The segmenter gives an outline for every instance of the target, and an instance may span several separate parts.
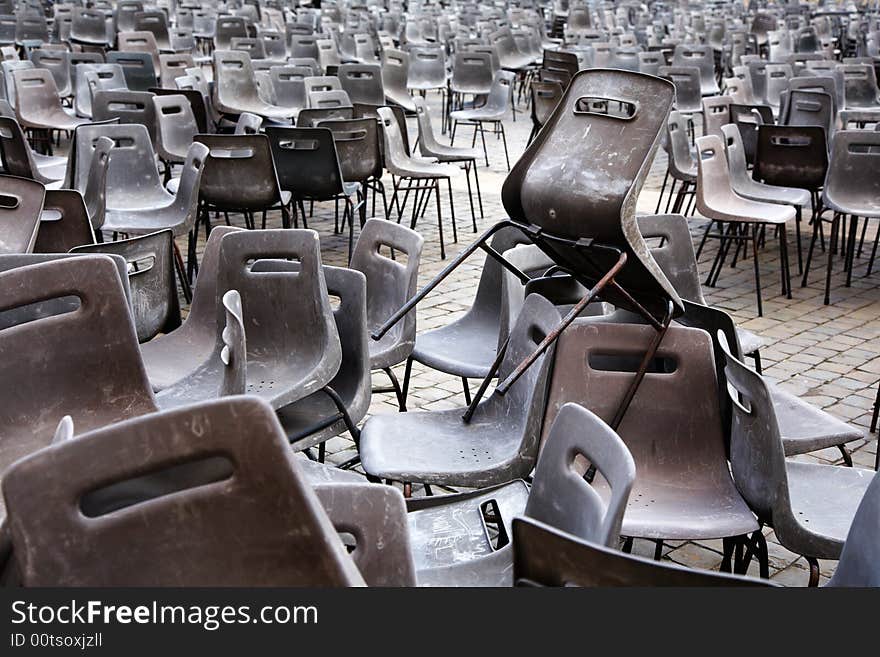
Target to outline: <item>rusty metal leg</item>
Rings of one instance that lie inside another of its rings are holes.
[[[808,583],[808,587],[817,587],[819,580],[819,568],[818,561],[813,557],[805,557],[810,567],[810,578]]]

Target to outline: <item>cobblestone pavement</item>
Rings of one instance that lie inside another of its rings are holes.
[[[757,318],[752,259],[739,262],[735,268],[725,265],[716,288],[704,288],[708,303],[728,311],[740,325],[760,334],[768,342],[761,352],[765,375],[779,382],[781,386],[865,431],[866,439],[852,444],[854,464],[872,469],[877,447],[876,435],[868,434],[872,405],[880,376],[880,302],[880,272],[866,277],[867,253],[856,261],[851,288],[845,287],[841,258],[837,259],[832,277],[831,305],[823,306],[824,254],[814,262],[810,285],[800,288],[794,244],[791,249],[793,299],[780,296],[779,261],[775,240],[768,235],[767,246],[759,253],[765,316]],[[461,267],[418,307],[418,330],[425,331],[451,322],[471,305],[483,260],[477,255]],[[409,410],[439,410],[464,406],[461,382],[455,378],[414,364],[408,401]],[[479,232],[506,216],[499,195],[507,172],[501,140],[487,134],[489,168],[481,161],[479,171],[485,217],[476,216]],[[463,174],[453,184],[459,243],[453,245],[446,193],[441,200],[448,259],[472,242],[473,235],[466,182]],[[324,264],[346,265],[347,235],[333,235],[334,203],[317,204],[308,226],[320,232]],[[721,561],[721,540],[693,542],[671,542],[664,547],[664,559],[698,568],[717,569]],[[779,546],[771,530],[767,531],[772,579],[787,585],[805,586],[810,572],[805,560]],[[433,200],[416,228],[426,237],[419,284],[428,282],[445,264],[440,255],[435,205]],[[504,123],[511,163],[523,152],[532,125],[527,110],[520,108],[514,121],[510,115]],[[639,213],[654,213],[666,166],[666,155],[660,150],[639,201]],[[340,463],[352,455],[353,443],[343,435],[327,442],[328,461]],[[373,395],[369,414],[398,412],[393,393]],[[837,449],[831,449],[796,458],[824,463],[842,463]],[[698,263],[704,278],[718,246],[710,242]],[[440,96],[429,96],[436,132],[440,141]],[[652,557],[655,544],[637,540],[633,552]],[[460,128],[455,145],[470,145],[471,128]],[[823,583],[832,574],[836,562],[820,562]],[[704,219],[691,219],[692,234],[701,236]],[[383,373],[374,373],[374,387],[385,387],[388,383]],[[408,125],[412,142],[418,132],[414,118]],[[280,215],[270,216],[269,226],[280,227]],[[871,245],[877,227],[871,224],[866,244]],[[244,225],[241,217],[232,216],[233,224]],[[804,248],[808,247],[808,230],[804,230]],[[404,367],[395,368],[402,379]],[[386,175],[386,186],[390,189],[390,176]],[[204,247],[202,234],[198,252]],[[749,571],[757,575],[757,564]],[[422,495],[417,486],[413,494]]]

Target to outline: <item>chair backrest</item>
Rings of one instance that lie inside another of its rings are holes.
[[[738,127],[742,138],[747,160],[750,165],[754,165],[756,158],[758,135],[758,129],[760,125],[767,124],[771,125],[774,123],[772,109],[766,105],[745,105],[732,103],[729,107],[730,121]]]
[[[4,429],[0,454],[0,474],[15,460],[48,445],[61,418],[69,414],[80,432],[156,410],[151,388],[142,364],[133,322],[116,262],[107,256],[92,256],[61,258],[8,270],[0,274],[0,347],[4,356],[0,365],[0,415]],[[7,322],[8,317],[37,303],[51,307],[51,313],[19,313],[17,321]]]
[[[674,88],[668,81],[627,71],[593,69],[578,72],[539,135],[526,150],[509,174],[502,188],[502,201],[512,221],[537,227],[563,240],[594,239],[626,249],[629,259],[615,279],[631,293],[635,293],[662,314],[670,299],[676,308],[681,305],[674,290],[648,253],[635,225],[635,205],[638,194],[647,176],[672,104]],[[574,153],[567,146],[577,134],[580,146]],[[614,264],[608,260],[597,268],[606,273]],[[621,153],[613,158],[608,157],[609,152]],[[622,152],[617,145],[628,145]]]
[[[877,567],[880,547],[880,474],[875,474],[871,483],[866,490],[853,519],[837,567],[827,585],[835,587],[880,587],[880,571]]]
[[[810,75],[811,71],[805,71],[805,74],[792,78],[789,82],[789,91],[793,92],[797,90],[826,93],[832,98],[833,114],[835,120],[839,109],[838,105],[837,86],[834,78],[824,76]]]
[[[689,568],[666,562],[659,562],[625,553],[591,541],[586,541],[551,526],[529,518],[518,517],[513,520],[513,578],[515,586],[550,586],[611,587],[632,586],[645,587],[668,586],[677,587],[730,586],[774,586],[769,581]]]
[[[409,47],[409,64],[407,82],[408,87],[423,89],[440,88],[446,88],[446,63],[444,49],[430,46]]]
[[[763,60],[756,60],[747,64],[752,85],[756,99],[761,103],[766,102],[767,88],[767,74],[766,70],[767,62]]]
[[[75,107],[77,114],[91,118],[92,108],[92,96],[96,90],[122,90],[127,89],[123,70],[120,64],[78,64],[74,65],[75,73]]]
[[[32,151],[18,122],[13,118],[5,116],[0,116],[0,157],[2,157],[3,172],[8,175],[41,180],[33,155]]]
[[[339,67],[337,74],[342,88],[348,95],[352,103],[356,102],[380,105],[384,104],[385,100],[384,90],[382,83],[381,67],[377,64],[344,64]]]
[[[781,108],[779,120],[780,125],[816,126],[822,127],[828,136],[833,133],[835,121],[834,102],[833,98],[829,93],[791,89],[782,93]]]
[[[153,96],[151,100],[154,110],[157,128],[156,137],[156,150],[160,157],[170,162],[180,161],[199,130],[190,102],[185,95],[171,95]]]
[[[832,141],[830,162],[823,192],[826,201],[830,200],[844,207],[854,205],[858,207],[877,207],[877,200],[880,193],[880,182],[875,174],[880,158],[880,132],[868,130],[842,130],[835,133]]]
[[[715,80],[715,63],[714,54],[711,46],[706,45],[680,44],[675,47],[672,62],[672,66],[695,66],[699,68],[702,86],[705,92],[710,89],[717,89],[717,84]]]
[[[107,53],[106,62],[121,65],[128,90],[144,92],[156,86],[157,80],[156,71],[154,67],[152,55],[146,52],[115,51]]]
[[[70,32],[71,40],[93,45],[103,45],[108,43],[107,34],[106,17],[103,11],[96,9],[89,9],[77,7],[73,10]]]
[[[352,254],[350,267],[363,273],[367,281],[367,309],[368,327],[373,330],[382,325],[393,313],[407,302],[417,291],[418,276],[424,239],[420,234],[403,226],[382,220],[370,219],[363,226]],[[383,340],[383,344],[396,344],[404,351],[411,352],[416,336],[416,313],[410,312],[394,326],[389,337]],[[391,249],[390,253],[381,253],[385,249]],[[392,252],[399,260],[389,257]]]
[[[700,72],[697,66],[661,66],[658,70],[658,75],[674,84],[675,88],[675,106],[677,110],[692,112],[701,107],[702,94],[700,84]]]
[[[340,89],[335,90],[323,91],[313,91],[308,93],[308,104],[310,108],[323,109],[345,107],[351,107],[352,103],[347,93]]]
[[[837,68],[843,74],[845,104],[846,108],[876,107],[880,105],[875,68],[869,64],[842,64]]]
[[[162,187],[155,161],[155,154],[147,127],[141,124],[93,124],[80,126],[77,132],[77,146],[75,172],[75,188],[83,190],[87,189],[89,169],[98,138],[103,136],[113,140],[114,146],[111,151],[106,183],[106,198],[107,206],[113,208],[125,208],[131,204],[133,195],[148,194]]]
[[[329,129],[333,135],[339,165],[343,180],[363,182],[373,178],[381,178],[383,171],[383,165],[378,122],[370,117],[361,119],[332,119],[320,121],[318,127]]]
[[[150,234],[117,241],[76,247],[73,253],[100,253],[118,255],[124,258],[128,264],[131,305],[139,342],[144,342],[161,333],[168,333],[181,325],[181,318],[175,278],[172,230],[165,230]]]
[[[619,542],[621,525],[636,473],[635,465],[629,451],[619,436],[598,417],[581,405],[570,403],[561,407],[554,421],[545,444],[539,455],[532,486],[524,513],[527,517],[543,522],[581,538],[609,547],[615,547]],[[607,503],[585,479],[583,469],[579,468],[578,459],[582,459],[591,464],[610,486],[611,493]]]
[[[4,494],[9,502],[13,541],[25,584],[92,585],[264,585],[317,586],[362,584],[363,580],[294,459],[272,409],[255,398],[235,397],[159,413],[88,434],[88,439],[67,441],[17,465],[4,480]],[[83,512],[91,496],[150,478],[158,481],[157,491],[138,491],[109,513],[95,509],[93,518]],[[235,544],[218,551],[215,537],[233,525],[244,533]],[[44,490],[41,503],[30,492],[35,481],[50,481],[57,482]],[[37,513],[33,505],[50,501],[51,511]],[[120,458],[106,459],[107,450],[112,450]],[[105,548],[115,545],[116,559]],[[269,555],[254,561],[253,554]],[[63,549],[57,536],[65,536]]]
[[[387,96],[389,95],[404,94],[408,95],[407,88],[408,71],[410,64],[409,54],[401,50],[388,49],[383,51],[382,56],[382,77],[383,87]]]
[[[535,125],[542,127],[552,114],[563,95],[564,91],[563,85],[558,82],[536,81],[531,83],[532,115],[532,119]]]
[[[108,121],[116,118],[119,124],[139,124],[146,127],[152,142],[156,142],[157,123],[152,93],[144,91],[112,90],[99,90],[94,93],[92,100],[92,119],[97,122]]]
[[[109,170],[110,152],[115,146],[114,140],[100,135],[95,141],[88,163],[88,170],[84,188],[81,192],[88,216],[93,230],[98,230],[103,226],[105,219],[107,191],[107,175]]]
[[[724,433],[719,404],[710,396],[716,389],[715,365],[711,338],[704,331],[672,325],[665,335],[617,431],[632,454],[638,472],[645,476],[672,481],[687,479],[690,486],[717,489],[717,482],[730,480],[725,452]],[[560,408],[569,401],[585,405],[606,422],[613,422],[620,403],[655,333],[650,326],[576,320],[559,338],[544,421],[545,439]],[[707,401],[701,404],[683,404],[682,400],[698,397]]]
[[[178,77],[185,75],[185,69],[190,68],[194,66],[193,57],[190,53],[178,53],[176,54],[161,54],[159,58],[160,60],[160,86],[171,89],[176,87],[174,80]]]
[[[275,103],[283,107],[302,108],[306,106],[307,102],[304,79],[314,75],[311,67],[299,66],[272,66],[269,70],[269,76]]]
[[[290,57],[304,57],[313,58],[317,60],[321,58],[322,54],[318,37],[312,35],[288,34],[288,53]],[[335,52],[335,46],[331,49]]]
[[[705,300],[702,292],[693,244],[687,221],[683,216],[677,215],[643,215],[638,218],[639,229],[644,238],[651,244],[651,253],[683,301],[705,304]]]
[[[122,52],[133,51],[150,53],[153,60],[154,70],[160,70],[159,57],[159,46],[153,33],[149,31],[133,31],[129,32],[120,32],[117,36],[117,49]]]
[[[779,107],[781,103],[781,94],[788,89],[788,82],[794,75],[792,68],[789,64],[767,64],[765,68],[766,74],[766,84],[765,97],[766,103],[772,107]]]
[[[226,107],[233,108],[237,107],[244,103],[261,102],[250,57],[246,52],[227,50],[219,50],[214,52],[214,67],[215,71],[214,94],[218,109],[222,110]]]
[[[738,77],[724,78],[724,94],[731,99],[731,102],[744,105],[751,104],[756,101],[751,83],[751,79],[748,75],[742,78]]]
[[[29,57],[36,68],[44,68],[52,72],[59,94],[68,95],[72,92],[72,84],[70,66],[70,60],[71,54],[65,50],[54,50],[36,49],[31,51]]]
[[[328,200],[341,193],[343,180],[336,152],[333,134],[325,128],[275,127],[270,125],[266,130],[281,189],[292,192],[297,198],[307,198],[319,200]]]
[[[135,31],[151,32],[154,36],[157,44],[160,50],[170,50],[170,42],[167,18],[164,11],[158,10],[156,11],[145,11],[135,13],[134,20],[134,27]]]
[[[263,121],[262,117],[248,112],[242,112],[237,119],[234,130],[234,135],[252,135],[259,134]]]
[[[740,198],[734,191],[725,149],[725,141],[722,136],[714,135],[707,135],[696,139],[698,173],[696,199],[696,207],[702,213],[709,213],[718,208],[728,207]]]
[[[823,186],[828,168],[828,153],[825,130],[821,127],[809,126],[782,126],[765,124],[758,127],[758,132],[755,163],[753,174],[754,178],[769,184],[816,190]]]
[[[690,149],[690,142],[687,132],[687,123],[679,112],[671,111],[667,123],[667,142],[669,158],[669,171],[681,177],[690,177],[696,165]]]
[[[206,145],[210,149],[200,187],[203,200],[211,206],[239,210],[260,210],[278,205],[280,201],[280,193],[268,137],[262,134],[244,135],[203,135],[195,136],[195,141]],[[240,181],[247,179],[250,183],[243,188]]]
[[[727,96],[708,97],[702,100],[703,116],[703,134],[721,136],[721,127],[731,122],[729,108],[732,100]]]
[[[219,16],[216,20],[216,24],[214,36],[214,47],[218,50],[228,49],[231,45],[232,38],[237,37],[247,37],[248,33],[246,23],[244,18],[236,16]]]
[[[355,108],[350,106],[344,107],[314,108],[304,108],[297,116],[297,127],[307,128],[316,127],[322,122],[326,120],[345,120],[355,118]]]
[[[491,85],[494,72],[492,65],[491,54],[483,52],[473,52],[468,49],[454,53],[452,61],[452,68],[451,85],[452,89],[487,88]]]
[[[82,195],[74,190],[47,190],[41,215],[37,238],[33,249],[33,253],[66,253],[74,247],[95,244],[94,233]]]
[[[33,180],[6,175],[0,175],[0,235],[0,254],[31,253],[36,241],[45,194],[45,189],[42,184]]]

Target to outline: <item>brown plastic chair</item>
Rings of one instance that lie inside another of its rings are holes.
[[[4,481],[3,492],[9,504],[13,545],[25,585],[86,586],[306,586],[363,585],[363,580],[315,495],[298,468],[271,409],[258,399],[240,397],[156,414],[90,433],[86,438],[63,442],[16,465]],[[218,549],[217,537],[226,533],[235,526],[239,538]],[[50,508],[36,513],[32,504],[48,504]],[[35,497],[32,491],[37,481],[43,493]]]
[[[37,237],[45,195],[45,188],[41,183],[27,179],[4,175],[0,175],[0,254],[29,253],[33,250]]]
[[[0,350],[5,355],[0,364],[0,420],[4,426],[0,454],[0,477],[14,461],[50,444],[59,421],[66,415],[71,415],[79,433],[158,410],[138,351],[137,337],[116,262],[109,257],[96,255],[64,258],[5,271],[0,276],[0,316],[31,304],[79,297],[79,303],[66,303],[48,316],[25,317],[0,331]],[[102,458],[107,464],[118,460]]]
[[[777,586],[769,581],[720,573],[690,569],[671,563],[662,563],[624,553],[591,541],[587,541],[533,519],[518,517],[513,520],[513,580],[515,586],[536,587],[662,587],[698,587],[711,586],[724,587]]]

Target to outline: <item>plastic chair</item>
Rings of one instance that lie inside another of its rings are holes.
[[[513,581],[515,586],[536,587],[620,587],[624,586],[647,587],[694,587],[713,586],[726,587],[775,586],[771,581],[687,568],[671,563],[660,563],[645,558],[627,554],[591,541],[582,540],[573,535],[531,518],[517,517],[512,522],[513,564]]]
[[[289,585],[293,586],[362,585],[363,580],[298,466],[287,455],[288,447],[270,407],[257,399],[239,397],[161,413],[90,433],[87,440],[68,440],[16,466],[4,480],[4,493],[9,503],[13,544],[25,584],[96,585]],[[31,509],[33,482],[47,479],[58,483],[44,493],[53,500],[52,515],[34,515]],[[242,528],[244,538],[234,546],[217,551],[216,532],[232,525]],[[123,558],[113,561],[97,545],[119,544]],[[246,566],[246,554],[277,554],[270,564],[263,559]],[[91,506],[100,523],[82,517],[81,505]],[[129,455],[121,459],[100,458],[109,448]],[[58,531],[69,538],[61,555],[57,539]],[[245,447],[239,439],[245,432],[250,437]]]
[[[362,273],[352,270],[324,265],[323,270],[329,295],[339,298],[339,305],[333,312],[342,352],[339,371],[325,388],[277,410],[277,415],[293,449],[299,452],[320,444],[319,461],[324,462],[325,441],[348,430],[354,439],[359,441],[359,432],[356,426],[365,416],[370,404],[371,392],[369,341],[367,330],[367,299],[366,280]],[[283,271],[294,264],[263,261],[258,271]]]
[[[463,96],[479,97],[488,95],[491,91],[493,79],[492,57],[490,53],[463,50],[455,53],[452,59],[449,89],[452,96],[450,100],[450,109],[457,109],[463,107]]]
[[[666,125],[667,149],[667,169],[654,212],[659,212],[668,179],[672,178],[665,211],[669,212],[672,203],[672,212],[682,212],[686,215],[690,212],[692,199],[688,201],[687,208],[684,204],[685,197],[690,193],[693,197],[697,179],[697,166],[691,150],[687,133],[687,123],[678,111],[671,111]],[[680,183],[677,194],[675,186]]]
[[[152,58],[155,71],[159,71],[160,67],[159,56],[160,52],[159,47],[154,34],[149,31],[133,31],[129,32],[120,32],[117,36],[117,49],[121,52],[145,52],[150,54]]]
[[[770,106],[776,116],[779,114],[781,107],[781,94],[788,89],[788,82],[794,75],[791,66],[787,64],[767,64],[765,68],[766,74],[766,83],[765,98],[766,104]]]
[[[339,165],[333,135],[326,128],[270,127],[266,128],[280,188],[291,194],[292,200],[298,205],[305,224],[304,200],[315,201],[344,200],[343,227],[347,221],[349,228],[349,259],[351,258],[354,241],[355,203],[353,199],[360,192],[360,183],[356,181],[344,181]]]
[[[8,467],[14,462],[49,445],[59,421],[68,414],[81,432],[156,411],[156,406],[137,349],[137,338],[116,261],[106,256],[60,257],[40,256],[51,261],[13,268],[0,274],[0,309],[5,330],[0,330],[0,343],[3,353],[0,413],[4,428],[0,475],[5,479]],[[79,303],[70,303],[71,295],[79,298]],[[71,350],[71,340],[75,341],[77,348]],[[38,302],[43,312],[33,309]],[[0,502],[0,515],[6,511]],[[119,461],[105,458],[101,462]]]
[[[156,86],[157,80],[156,73],[150,53],[140,52],[108,52],[106,58],[107,63],[117,64],[121,66],[127,88],[133,91],[146,92]]]
[[[413,555],[419,584],[423,586],[511,586],[512,544],[512,520],[516,514],[536,519],[602,545],[614,545],[619,541],[620,524],[635,474],[632,458],[619,437],[594,415],[582,407],[571,404],[565,407],[553,427],[552,436],[540,454],[531,491],[518,481],[471,493],[410,500],[408,517]],[[579,459],[590,460],[610,483],[612,492],[606,502],[578,472]]]
[[[73,94],[71,74],[70,53],[65,50],[52,50],[36,49],[31,51],[29,57],[35,68],[44,68],[51,71],[56,83],[56,87],[61,98],[68,98]]]
[[[168,229],[129,239],[75,247],[72,251],[76,253],[97,253],[119,255],[125,259],[128,267],[129,287],[131,295],[131,306],[139,342],[146,342],[161,333],[168,333],[182,324],[174,271],[173,233]]]
[[[779,121],[779,125],[815,126],[823,128],[828,136],[833,135],[836,121],[833,97],[825,92],[806,91],[801,89],[790,89],[782,94]]]
[[[822,194],[822,203],[814,228],[802,283],[806,284],[813,252],[819,229],[824,211],[830,209],[833,213],[827,262],[824,303],[828,305],[830,298],[830,282],[834,253],[838,246],[838,237],[846,221],[846,215],[850,215],[845,252],[846,286],[850,287],[855,259],[861,252],[862,245],[856,246],[860,218],[866,222],[862,229],[863,238],[868,219],[880,218],[880,187],[873,174],[880,155],[880,135],[877,131],[855,130],[844,130],[836,132],[832,140],[830,162]],[[874,259],[876,255],[878,239],[874,239],[867,275],[872,272]]]
[[[672,62],[672,66],[694,66],[700,69],[701,91],[703,96],[717,95],[720,91],[716,80],[714,55],[711,46],[705,45],[690,45],[680,44],[675,47]]]
[[[246,135],[196,135],[196,142],[207,145],[210,150],[200,186],[200,194],[203,205],[203,217],[209,217],[211,211],[234,212],[244,212],[246,224],[250,227],[254,226],[253,213],[280,209],[282,213],[282,223],[285,228],[290,226],[290,210],[291,195],[280,188],[268,136],[261,134]],[[251,183],[243,190],[239,182],[245,178]]]
[[[30,70],[20,70],[13,73],[17,101],[15,111],[19,124],[25,129],[70,131],[88,121],[75,117],[65,111],[51,72],[47,70],[34,68]]]
[[[134,30],[138,32],[148,32],[152,33],[160,52],[167,52],[172,50],[169,33],[167,18],[164,11],[145,11],[135,13],[134,18]]]
[[[247,25],[244,18],[237,16],[218,16],[216,19],[213,39],[213,43],[215,51],[229,49],[231,45],[232,38],[237,37],[248,37]]]
[[[344,64],[339,67],[337,74],[342,87],[352,102],[381,105],[385,103],[385,93],[382,85],[381,68],[378,64]]]
[[[36,242],[45,195],[45,187],[40,183],[32,180],[5,175],[0,175],[0,224],[3,228],[0,232],[0,254],[31,253]]]
[[[407,152],[398,120],[390,107],[382,107],[377,110],[384,137],[385,166],[394,178],[394,193],[389,206],[397,205],[399,222],[405,209],[410,192],[416,192],[414,200],[410,228],[415,229],[417,220],[426,209],[432,192],[435,196],[440,243],[441,259],[445,258],[445,254],[440,197],[440,182],[446,180],[449,196],[449,205],[453,230],[453,238],[457,243],[457,232],[451,184],[451,178],[459,172],[459,168],[444,164],[437,164],[412,158]],[[398,198],[405,182],[405,193],[402,203]]]
[[[763,309],[758,256],[759,226],[778,228],[782,276],[782,293],[791,299],[791,293],[786,232],[786,223],[796,217],[795,208],[751,200],[739,195],[732,187],[730,172],[724,152],[724,142],[718,136],[708,135],[697,139],[698,158],[697,209],[705,217],[720,224],[721,228],[718,233],[705,232],[704,239],[711,237],[720,239],[721,243],[707,279],[707,284],[714,285],[733,242],[746,245],[751,242],[754,267],[758,316],[763,316]]]
[[[341,363],[341,349],[321,267],[317,232],[294,229],[238,232],[224,236],[220,256],[220,274],[219,289],[235,289],[241,294],[247,333],[247,391],[264,399],[277,409],[308,396],[329,384],[338,371]],[[299,272],[251,272],[248,261],[262,259],[299,259]],[[297,321],[284,321],[278,318],[295,317]]]
[[[385,49],[382,54],[382,82],[386,100],[400,106],[406,111],[411,112],[415,111],[412,97],[409,93],[407,86],[408,82],[408,72],[410,64],[409,54],[401,50]]]
[[[250,58],[246,53],[226,50],[214,52],[214,63],[216,79],[214,89],[214,98],[219,111],[234,115],[249,112],[272,120],[289,121],[296,113],[293,109],[269,104],[260,98],[256,85]]]
[[[314,75],[309,67],[299,66],[272,66],[269,70],[269,76],[275,104],[299,110],[305,107],[307,102],[304,82],[305,78]]]
[[[875,474],[860,503],[852,522],[836,569],[826,586],[835,587],[880,587],[880,572],[877,568],[877,548],[880,543],[878,532],[880,525],[880,475]]]
[[[297,58],[304,57],[313,58],[317,60],[321,59],[323,54],[318,43],[319,39],[312,35],[306,35],[288,34],[287,47],[289,56]]]
[[[416,292],[423,242],[423,238],[417,233],[404,227],[383,220],[371,219],[364,224],[350,261],[350,267],[363,273],[366,278],[367,292],[367,323],[370,330],[382,325],[392,313],[408,301]],[[411,356],[416,338],[416,317],[412,312],[403,322],[398,324],[378,341],[371,340],[369,344],[370,370],[382,370],[390,378],[401,411],[406,410],[402,391],[391,368],[405,361]],[[379,251],[387,247],[396,259],[390,258]],[[404,263],[396,261],[397,253],[405,257]]]
[[[165,165],[165,183],[170,179],[171,169],[172,164],[182,164],[185,160],[188,149],[199,130],[191,105],[186,96],[180,95],[165,95],[151,97],[157,126],[155,143],[157,153]]]
[[[97,47],[104,48],[108,46],[106,19],[104,12],[100,10],[75,7],[73,11],[69,37],[71,42],[90,47]]]
[[[430,46],[409,47],[409,65],[407,73],[407,88],[422,93],[431,90],[440,90],[444,97],[447,86],[447,67],[444,49]]]
[[[702,112],[702,88],[700,84],[700,69],[695,66],[689,65],[685,66],[661,66],[658,71],[658,76],[667,79],[675,85],[675,108],[680,114],[688,116]]]
[[[873,472],[861,469],[795,461],[786,459],[770,392],[762,378],[737,360],[725,349],[728,390],[733,406],[730,463],[736,485],[762,524],[772,527],[778,540],[783,547],[805,557],[810,566],[810,586],[817,586],[819,577],[818,559],[838,559],[858,505],[872,479]]]
[[[123,90],[127,89],[122,67],[118,64],[75,64],[75,77],[76,75],[74,105],[77,116],[91,118],[92,112],[92,98],[96,90]]]
[[[147,128],[152,143],[156,143],[157,124],[155,109],[152,102],[153,94],[149,92],[122,90],[96,90],[92,98],[92,121],[99,123],[116,119],[118,125],[131,124],[140,124]]]
[[[728,124],[721,127],[726,150],[731,183],[734,192],[741,197],[761,202],[792,206],[796,210],[795,226],[798,255],[798,266],[799,274],[803,271],[801,236],[800,226],[803,210],[811,206],[812,200],[809,190],[773,185],[767,185],[753,179],[748,170],[744,147],[738,127],[732,124]]]
[[[475,487],[504,483],[528,475],[537,460],[537,434],[541,419],[545,389],[553,350],[541,354],[538,362],[523,375],[504,396],[496,392],[477,406],[472,421],[465,423],[461,417],[462,409],[372,416],[365,424],[361,432],[360,455],[364,470],[371,475],[403,482]],[[527,298],[511,336],[501,367],[502,377],[541,341],[559,319],[557,311],[549,301],[536,294]]]
[[[473,172],[481,218],[483,215],[482,201],[476,162],[479,157],[479,152],[475,149],[462,148],[440,144],[435,137],[427,104],[423,98],[414,98],[419,131],[418,143],[420,155],[425,158],[432,158],[441,163],[448,163],[463,164],[468,190],[474,232],[477,233],[476,219],[470,177],[472,170]]]
[[[843,79],[845,109],[840,113],[841,123],[845,129],[850,122],[861,124],[880,121],[880,92],[878,88],[875,70],[873,66],[868,64],[842,64],[837,68]]]
[[[35,12],[21,12],[17,14],[17,19],[15,33],[15,44],[21,48],[27,43],[48,43],[50,39],[48,25],[45,16],[39,14]]]
[[[90,222],[90,218],[81,194],[73,190],[47,190],[41,215],[36,241],[33,248],[33,253],[65,253],[76,246],[94,244],[95,240],[94,230]]]
[[[457,110],[450,113],[450,118],[453,122],[451,139],[453,144],[456,130],[460,123],[474,126],[474,133],[471,148],[475,145],[478,132],[482,140],[483,150],[487,168],[489,166],[488,157],[485,141],[485,132],[484,123],[492,123],[494,134],[500,134],[503,142],[508,170],[510,169],[510,164],[503,122],[505,116],[510,108],[511,89],[516,77],[508,71],[499,71],[494,76],[492,89],[484,105],[474,109],[467,109]]]
[[[352,102],[347,93],[339,89],[334,90],[322,91],[313,91],[308,94],[308,107],[316,109],[323,109],[347,107],[352,107]]]
[[[763,542],[758,523],[735,487],[728,468],[720,409],[717,403],[683,406],[673,400],[693,397],[692,390],[711,397],[717,387],[711,338],[704,331],[676,326],[669,327],[625,415],[619,421],[619,400],[626,392],[634,372],[655,334],[648,325],[605,323],[584,319],[573,322],[558,341],[544,422],[544,439],[560,408],[569,402],[589,403],[594,413],[611,425],[618,424],[617,432],[629,449],[635,462],[636,476],[620,532],[626,537],[656,540],[658,560],[663,541],[720,538]],[[723,569],[730,571],[729,554],[726,549]],[[594,480],[593,486],[602,494],[604,483]],[[766,573],[766,559],[762,557],[762,570]]]
[[[549,117],[555,109],[564,92],[563,86],[557,82],[533,81],[530,86],[532,107],[531,112],[533,127],[528,140],[528,144],[533,140]]]
[[[235,125],[233,135],[255,135],[259,134],[262,127],[263,121],[262,117],[248,112],[245,112],[239,115]]]
[[[159,58],[160,62],[160,74],[159,79],[161,88],[176,89],[175,78],[185,75],[185,69],[190,68],[194,66],[193,58],[191,54],[161,54]]]

